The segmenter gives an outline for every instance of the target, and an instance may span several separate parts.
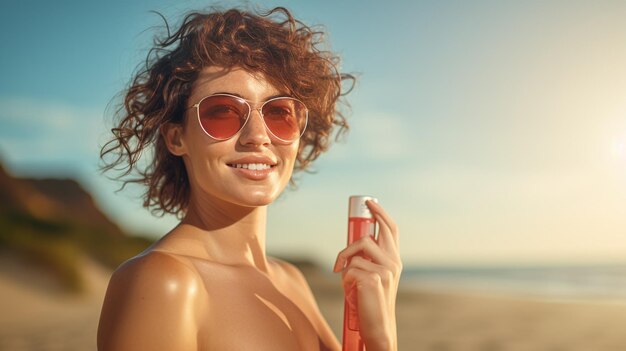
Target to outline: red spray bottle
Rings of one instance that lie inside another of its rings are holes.
[[[348,239],[348,245],[361,238],[367,235],[375,237],[376,223],[370,211],[365,202],[369,200],[377,202],[377,199],[370,196],[351,196],[349,200]],[[360,336],[357,303],[358,305],[356,289],[353,287],[351,292],[346,294],[344,302],[343,344],[342,351],[365,351],[365,347]]]

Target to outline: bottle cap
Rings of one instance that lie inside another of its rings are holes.
[[[374,218],[371,212],[367,206],[365,202],[368,200],[378,203],[377,199],[371,196],[363,195],[359,195],[355,196],[350,196],[349,201],[349,217],[370,218]]]

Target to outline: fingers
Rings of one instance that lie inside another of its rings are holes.
[[[353,301],[357,303],[358,316],[363,316],[359,320],[361,332],[366,330],[370,333],[378,334],[377,331],[387,323],[380,323],[388,319],[387,303],[383,303],[386,299],[384,288],[379,275],[373,272],[354,267],[351,267],[345,271],[344,278],[344,289],[347,301]]]
[[[350,258],[358,253],[362,253],[371,258],[374,262],[387,267],[394,271],[400,271],[402,267],[399,253],[398,242],[398,229],[396,224],[380,205],[372,201],[367,201],[366,203],[375,217],[379,224],[378,237],[377,241],[373,240],[369,235],[351,244],[339,253],[332,271],[337,272],[343,269]]]
[[[358,253],[363,253],[372,259],[376,263],[383,265],[387,265],[391,263],[390,259],[374,240],[371,236],[368,235],[356,241],[348,246],[338,254],[333,270],[334,272],[338,272],[345,266],[348,259]]]
[[[390,236],[392,239],[395,247],[397,248],[399,239],[399,233],[398,228],[395,222],[386,212],[381,205],[373,201],[369,200],[365,202],[377,221],[379,225],[379,240],[388,241]]]
[[[383,288],[387,288],[396,283],[396,271],[394,270],[394,266],[390,267],[380,265],[362,257],[358,256],[354,256],[342,274],[343,278],[344,288],[346,290],[353,285],[354,272],[362,272],[371,273],[377,276],[378,278],[371,277],[367,278],[367,282],[374,282],[377,284],[382,284]]]

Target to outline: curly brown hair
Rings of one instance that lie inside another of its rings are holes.
[[[182,217],[187,208],[190,192],[190,185],[182,158],[169,152],[158,129],[166,123],[182,123],[186,104],[194,82],[203,68],[211,66],[230,68],[237,66],[254,73],[261,73],[273,85],[288,92],[305,103],[309,110],[308,126],[301,139],[293,171],[305,170],[320,154],[328,149],[334,128],[338,126],[337,137],[348,129],[348,125],[338,106],[340,97],[351,90],[355,78],[351,75],[338,72],[339,57],[322,49],[324,34],[295,19],[287,9],[278,7],[264,13],[235,9],[224,11],[215,8],[207,13],[194,12],[186,15],[179,29],[172,34],[164,17],[167,34],[163,37],[156,37],[145,62],[134,75],[128,88],[123,92],[124,100],[117,112],[119,120],[111,131],[115,136],[101,148],[102,171],[115,169],[123,172],[115,178],[124,180],[121,190],[128,182],[147,185],[143,205],[155,214],[171,213]],[[139,161],[142,154],[146,150],[153,153],[152,158],[142,166]],[[345,80],[351,82],[346,92],[342,94],[342,84]],[[136,174],[136,178],[126,179],[132,173]]]

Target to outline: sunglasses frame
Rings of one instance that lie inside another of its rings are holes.
[[[270,135],[279,140],[286,143],[292,143],[301,137],[304,133],[308,124],[308,113],[309,111],[305,104],[300,100],[289,96],[282,96],[273,98],[265,101],[257,108],[253,108],[251,104],[254,102],[238,96],[224,93],[218,93],[203,97],[195,104],[188,108],[195,108],[198,122],[204,133],[213,139],[220,141],[224,141],[230,139],[240,133],[247,124],[250,118],[250,116],[253,110],[257,110],[266,130],[270,133]],[[206,130],[202,124],[200,116],[200,105],[207,98],[215,97],[217,96],[230,97],[243,102],[248,106],[248,111],[245,117],[244,123],[241,126],[233,135],[227,138],[218,138],[213,136]],[[305,110],[305,118],[304,125],[298,137],[291,140],[283,139],[275,135],[265,122],[262,110],[265,105],[273,101],[280,100],[283,99],[287,99],[296,101],[302,104]]]

